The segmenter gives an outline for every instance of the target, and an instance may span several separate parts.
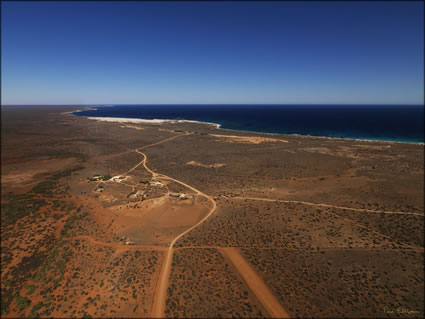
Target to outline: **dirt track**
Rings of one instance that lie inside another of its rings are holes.
[[[216,209],[216,204],[212,197],[205,194],[193,187],[180,181],[165,175],[160,175],[162,179],[166,179],[171,180],[184,186],[194,191],[199,195],[204,197],[212,203],[212,207],[207,215],[201,220],[196,224],[177,236],[170,244],[165,261],[163,264],[158,282],[155,293],[152,311],[152,317],[164,317],[166,296],[167,294],[168,282],[171,271],[171,265],[173,254],[173,246],[176,242],[180,238],[201,224],[207,219],[211,216]],[[145,156],[143,163],[144,167],[154,175],[152,176],[160,176],[146,167],[146,161],[147,157],[144,153],[137,151]]]
[[[95,244],[103,245],[112,247],[116,249],[116,254],[131,249],[151,249],[167,251],[161,268],[154,295],[151,316],[159,318],[165,316],[165,305],[174,250],[174,244],[182,237],[200,225],[212,215],[216,209],[216,204],[213,198],[203,193],[199,190],[179,180],[173,178],[169,176],[154,172],[147,165],[147,156],[141,150],[157,145],[188,134],[180,134],[136,149],[125,152],[135,152],[143,156],[142,160],[124,174],[127,175],[137,168],[142,166],[155,178],[166,180],[173,181],[190,189],[198,195],[207,199],[212,205],[208,214],[200,221],[175,237],[168,247],[160,247],[140,245],[128,246],[116,243],[110,243],[100,242],[95,240],[89,236],[79,236],[80,239],[86,239]],[[268,312],[271,317],[282,318],[289,318],[288,314],[279,303],[276,298],[250,265],[240,254],[237,248],[232,247],[224,248],[217,247],[232,263],[261,303]],[[421,214],[406,212],[380,211],[338,206],[321,203],[316,203],[300,201],[271,199],[251,197],[242,197],[238,196],[231,198],[241,200],[245,199],[275,202],[296,203],[312,206],[351,210],[351,211],[367,213],[401,214],[423,216]]]
[[[312,206],[341,209],[349,210],[359,212],[363,212],[379,214],[383,213],[384,214],[394,214],[409,215],[420,216],[424,217],[424,214],[414,213],[409,212],[391,211],[385,211],[365,209],[340,206],[330,205],[331,204],[317,203],[301,201],[289,200],[270,199],[266,198],[248,197],[240,196],[236,196],[234,197],[230,197],[228,198],[237,199],[244,199],[257,200],[274,202],[293,203],[297,203]]]
[[[132,151],[144,156],[144,158],[140,162],[125,173],[124,175],[127,175],[141,165],[155,177],[173,181],[182,185],[194,191],[198,195],[204,197],[213,204],[208,214],[200,221],[173,239],[168,248],[166,258],[162,266],[159,279],[156,287],[151,316],[153,317],[164,317],[165,309],[165,303],[167,294],[168,282],[171,271],[171,265],[173,254],[173,246],[177,240],[204,222],[216,209],[216,204],[213,198],[203,193],[199,190],[185,183],[171,177],[157,173],[148,168],[146,164],[147,160],[146,154],[140,151],[149,147],[163,143],[180,136],[188,135],[187,133],[174,136],[161,141],[140,147]],[[91,239],[87,239],[95,242],[91,237]],[[119,249],[123,249],[121,244]],[[145,247],[144,245],[139,248]],[[115,245],[119,244],[110,244]]]
[[[228,257],[250,288],[252,290],[264,307],[269,313],[270,317],[277,318],[289,318],[289,314],[285,311],[276,298],[263,281],[252,268],[246,260],[239,253],[238,249],[234,248],[221,248],[220,250],[224,255]]]
[[[351,210],[358,211],[365,211],[362,209],[353,208],[337,206],[325,204],[320,204],[300,201],[282,200],[267,199],[263,198],[247,197],[231,197],[237,199],[246,199],[266,201],[273,202],[296,203],[301,204],[312,206],[317,206],[331,208],[335,208]],[[358,227],[365,229],[370,232],[387,239],[391,241],[391,237],[388,236],[363,225],[347,218],[345,218],[337,214],[330,211],[325,211],[325,213],[330,214],[347,222],[357,226]],[[406,248],[407,247],[411,249],[416,250],[419,248],[417,246],[406,244]],[[412,214],[420,216],[424,217],[424,215],[412,213],[405,213],[410,215]],[[395,213],[401,213],[399,212],[385,212],[390,214]],[[379,211],[372,211],[375,213],[382,213]]]
[[[92,236],[84,235],[79,235],[71,238],[65,237],[61,238],[64,240],[87,240],[93,244],[115,248],[120,251],[124,251],[134,249],[156,250],[166,250],[166,247],[150,245],[127,245],[119,243],[104,242],[96,240]]]

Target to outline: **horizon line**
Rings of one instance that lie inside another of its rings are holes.
[[[90,103],[86,104],[0,104],[0,107],[15,106],[111,106],[128,105],[132,106],[143,105],[364,105],[368,106],[377,105],[377,106],[382,105],[386,106],[389,105],[395,105],[418,106],[425,106],[425,103],[420,104],[412,103],[140,103],[142,104],[136,103],[101,103],[99,104]]]

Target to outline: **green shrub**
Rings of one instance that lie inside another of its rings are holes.
[[[21,311],[25,309],[29,306],[31,302],[32,301],[25,297],[21,297],[20,295],[17,295],[16,298],[16,302],[18,307]]]
[[[136,191],[134,191],[130,192],[127,196],[127,198],[128,198],[133,195],[136,194]]]
[[[27,290],[27,295],[31,295],[35,290],[37,287],[38,286],[32,285],[27,285],[25,286]]]
[[[14,224],[16,223],[16,221],[34,212],[38,212],[39,208],[44,206],[48,203],[41,199],[31,199],[20,197],[10,197],[9,201],[5,203],[2,203],[1,208],[1,217],[2,227]]]
[[[57,182],[52,180],[48,180],[40,183],[33,188],[32,191],[32,192],[42,194],[47,194],[52,192],[54,187],[57,185]]]
[[[39,302],[35,305],[34,305],[32,309],[30,315],[29,313],[29,317],[34,318],[38,318],[41,316],[38,314],[38,310],[39,310],[45,305],[41,302]]]

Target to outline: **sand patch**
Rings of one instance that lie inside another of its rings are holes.
[[[230,143],[240,143],[255,144],[266,143],[277,142],[288,143],[288,140],[270,138],[262,137],[244,136],[240,136],[224,135],[211,134],[209,135],[213,136]]]
[[[178,123],[192,123],[203,124],[211,126],[218,128],[220,127],[220,124],[213,123],[188,120],[184,120],[162,119],[148,119],[128,118],[124,118],[104,117],[85,117],[88,119],[99,121],[109,122],[126,123],[134,123],[155,124],[160,124],[169,123],[173,124]]]
[[[130,128],[138,130],[144,130],[145,128],[132,125],[122,125],[119,127],[124,128]]]
[[[7,184],[24,184],[31,181],[32,180],[34,175],[47,172],[47,170],[33,170],[33,171],[21,173],[13,173],[5,175],[3,175],[1,179],[2,183]]]
[[[39,174],[55,172],[73,166],[76,162],[76,158],[67,158],[65,159],[35,160],[19,164],[6,165],[2,166],[3,173],[1,179],[2,184],[19,184],[17,185],[32,183],[30,182],[41,181],[37,177]]]
[[[207,164],[203,164],[195,161],[192,161],[188,162],[184,165],[197,166],[207,168],[217,168],[225,166],[226,164],[221,163]]]
[[[186,201],[172,199],[166,196],[157,199],[147,200],[141,202],[114,206],[110,208],[116,215],[113,227],[119,236],[125,236],[137,244],[150,245],[166,245],[171,242],[172,238],[200,220],[207,213],[207,208],[195,200],[191,205],[184,203]]]

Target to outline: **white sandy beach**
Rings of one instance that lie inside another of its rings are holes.
[[[160,119],[148,119],[126,118],[104,117],[86,117],[86,118],[94,120],[109,122],[126,123],[134,123],[153,124],[174,123],[192,123],[205,124],[214,126],[219,129],[220,125],[221,124],[213,123],[196,121],[188,120],[182,120]]]

